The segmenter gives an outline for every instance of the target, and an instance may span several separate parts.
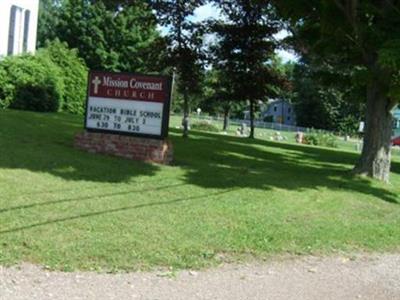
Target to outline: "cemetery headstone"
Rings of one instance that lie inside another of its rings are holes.
[[[304,141],[304,133],[300,131],[297,131],[295,137],[296,143],[298,143],[302,144]]]
[[[240,128],[241,134],[241,136],[246,136],[248,132],[247,124],[246,123],[242,123]]]

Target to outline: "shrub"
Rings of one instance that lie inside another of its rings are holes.
[[[4,108],[8,107],[12,99],[13,98],[9,96],[12,95],[13,89],[13,85],[9,83],[7,76],[7,73],[4,68],[0,65],[0,108]]]
[[[84,63],[77,55],[77,51],[68,49],[67,45],[58,41],[48,42],[45,48],[40,49],[36,55],[27,55],[8,57],[0,62],[0,107],[4,108],[8,107],[27,110],[46,112],[63,110],[73,113],[83,113],[84,109],[87,81],[87,69]]]
[[[304,137],[303,141],[305,144],[328,147],[337,148],[337,140],[335,136],[333,135],[334,134],[315,131],[311,131],[311,132],[305,134]]]
[[[195,130],[207,131],[212,132],[219,132],[219,130],[216,126],[209,122],[205,121],[202,121],[192,124],[191,128]]]
[[[87,81],[87,68],[83,60],[79,58],[76,49],[69,49],[66,43],[63,43],[58,40],[47,43],[45,48],[41,49],[38,54],[46,56],[61,69],[62,80],[63,80],[65,89],[63,95],[63,103],[62,110],[67,111],[71,113],[80,114],[84,112],[84,107],[86,99]]]
[[[13,104],[12,103],[12,108],[27,110],[43,112],[54,112],[59,110],[59,102],[55,101],[58,97],[54,88],[48,86],[42,85],[35,86],[28,84],[24,86],[20,86],[16,91],[15,100]],[[29,101],[26,100],[29,99]]]
[[[52,112],[57,111],[61,108],[64,88],[59,69],[48,57],[41,55],[34,56],[30,55],[23,55],[21,56],[8,57],[0,62],[0,67],[2,75],[5,79],[0,84],[0,89],[2,92],[2,107],[6,107],[43,112]]]

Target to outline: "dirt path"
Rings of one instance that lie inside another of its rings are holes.
[[[289,300],[316,299],[320,300],[337,299],[393,299],[400,300],[400,254],[398,255],[376,255],[372,256],[360,255],[353,259],[342,257],[319,258],[315,257],[310,257],[236,266],[230,265],[206,271],[199,272],[183,271],[173,276],[167,273],[98,274],[94,273],[72,273],[50,272],[31,265],[23,265],[17,268],[0,268],[0,300],[12,300],[83,299],[108,300],[116,299],[120,300],[131,299],[171,299],[175,300],[206,299],[258,299]]]

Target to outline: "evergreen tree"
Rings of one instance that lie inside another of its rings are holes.
[[[218,69],[214,67],[212,70],[207,71],[204,86],[204,99],[201,103],[201,108],[206,112],[217,115],[222,114],[224,119],[222,131],[226,131],[228,129],[230,113],[240,101],[234,101],[235,95],[233,92],[229,74],[224,73],[224,69]]]
[[[271,87],[280,82],[280,77],[268,62],[272,59],[276,46],[273,37],[280,29],[280,22],[276,19],[275,11],[269,0],[236,0],[230,1],[218,0],[216,1],[222,12],[223,16],[223,20],[215,22],[212,26],[212,30],[216,33],[219,45],[214,50],[214,54],[216,58],[216,68],[224,71],[229,77],[232,86],[232,90],[235,95],[234,99],[238,99],[242,101],[249,101],[250,105],[250,138],[254,138],[254,127],[255,107],[258,101],[263,100],[269,95],[275,94]]]
[[[177,83],[179,92],[183,95],[183,110],[184,114],[182,123],[183,127],[183,137],[188,137],[189,115],[189,97],[199,92],[201,85],[200,83],[203,75],[201,59],[202,52],[201,48],[202,44],[202,30],[197,27],[190,18],[193,14],[196,8],[204,4],[205,0],[151,0],[150,3],[157,13],[159,24],[166,27],[168,30],[167,36],[168,46],[168,57],[169,65],[173,68],[176,73],[175,80]]]

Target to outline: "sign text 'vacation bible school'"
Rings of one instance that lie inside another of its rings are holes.
[[[93,71],[89,73],[89,79],[88,96],[86,109],[85,128],[90,131],[96,131],[134,135],[147,137],[164,138],[168,136],[168,128],[169,112],[171,92],[171,79],[167,77],[159,76],[142,75],[123,73],[97,72]]]

